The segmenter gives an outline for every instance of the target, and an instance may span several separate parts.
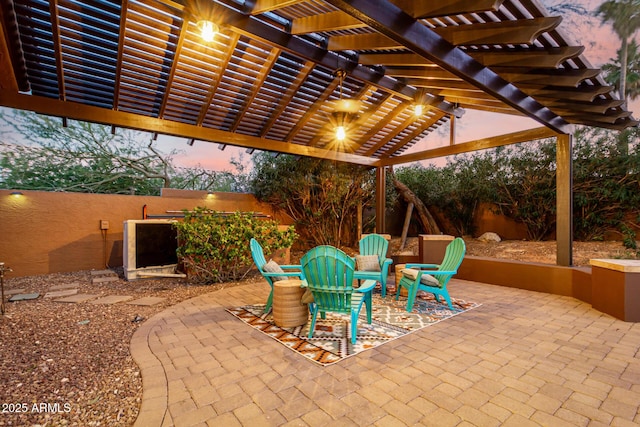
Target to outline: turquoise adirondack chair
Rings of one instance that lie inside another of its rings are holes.
[[[388,242],[384,237],[378,234],[370,234],[359,240],[359,255],[362,256],[374,255],[378,257],[378,265],[376,271],[362,271],[359,267],[356,273],[356,277],[360,279],[366,279],[375,280],[381,284],[381,293],[382,297],[386,297],[386,284],[390,265],[393,263],[392,259],[387,258]]]
[[[463,238],[456,238],[447,246],[443,260],[441,264],[428,264],[408,263],[397,288],[395,300],[398,300],[401,288],[406,288],[408,292],[407,311],[411,313],[415,300],[418,289],[434,294],[436,301],[440,302],[440,295],[444,298],[449,308],[453,310],[450,297],[447,289],[447,285],[450,280],[457,272],[466,252],[466,247]]]
[[[263,249],[259,242],[255,238],[251,238],[250,243],[251,252],[254,263],[271,288],[264,312],[268,313],[271,308],[273,299],[273,283],[280,280],[284,280],[288,278],[301,278],[302,274],[300,265],[279,265],[273,262],[267,262],[265,258]],[[298,271],[284,271],[287,270],[294,270],[294,269]]]
[[[308,337],[312,339],[318,312],[324,319],[327,312],[334,312],[346,314],[350,314],[351,343],[356,344],[358,316],[364,303],[366,305],[367,321],[370,325],[372,316],[371,312],[372,306],[371,300],[372,292],[376,282],[372,280],[365,280],[358,289],[353,289],[355,260],[339,249],[332,246],[317,246],[307,252],[301,259],[301,266],[304,274],[303,287],[307,287],[313,295],[314,302],[308,305],[312,316]]]

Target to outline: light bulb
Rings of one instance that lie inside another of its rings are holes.
[[[201,32],[202,39],[206,42],[212,42],[216,34],[219,30],[217,25],[211,21],[203,20],[196,23]]]
[[[418,117],[422,116],[424,109],[423,105],[419,104],[416,104],[414,108],[414,115]]]
[[[336,129],[336,139],[339,141],[344,141],[346,137],[346,130],[344,126],[337,126]]]

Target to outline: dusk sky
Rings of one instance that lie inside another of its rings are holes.
[[[554,11],[564,5],[569,4],[584,8],[587,13],[562,12],[563,21],[559,28],[568,40],[585,46],[585,56],[592,66],[599,67],[614,58],[621,43],[609,25],[603,25],[598,17],[594,17],[593,12],[603,0],[541,0],[543,4],[555,15]],[[189,146],[186,139],[163,136],[159,136],[155,146],[166,153],[176,149],[180,153],[173,158],[177,166],[188,167],[199,166],[212,170],[234,170],[229,159],[242,156],[245,164],[250,165],[250,156],[244,153],[246,149],[227,146],[223,151],[219,149],[219,144],[197,141],[193,146]],[[456,142],[464,142],[541,126],[531,119],[499,114],[467,110],[463,117],[456,122]],[[426,150],[449,144],[449,124],[442,126],[412,147],[407,153]],[[640,115],[640,102],[631,102],[629,108],[637,119]]]

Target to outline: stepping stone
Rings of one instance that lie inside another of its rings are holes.
[[[133,297],[129,296],[111,295],[110,296],[106,296],[89,302],[92,304],[113,304],[130,300]]]
[[[85,301],[99,297],[99,295],[89,294],[75,294],[77,295],[73,295],[63,298],[53,300],[56,302],[73,303],[85,302],[83,301]]]
[[[111,275],[115,274],[115,272],[111,270],[107,269],[105,270],[93,270],[89,273],[93,276],[104,275]]]
[[[74,283],[70,283],[53,286],[49,288],[49,291],[55,291],[73,288],[75,288],[79,286],[79,284],[75,282]]]
[[[146,306],[150,306],[155,305],[165,300],[165,298],[157,297],[144,297],[133,301],[127,302],[127,304],[136,305]]]
[[[12,295],[24,293],[26,289],[22,288],[18,289],[17,288],[15,289],[5,290],[4,292],[5,296],[10,296]]]
[[[51,292],[47,292],[44,296],[44,298],[51,298],[64,297],[73,295],[77,294],[78,290],[79,289],[65,289],[67,290],[62,290]]]
[[[13,302],[25,300],[29,300],[36,299],[39,297],[39,293],[31,293],[29,294],[17,294],[12,296],[9,300],[9,302]]]
[[[101,283],[117,281],[119,280],[119,277],[116,275],[112,276],[96,277],[92,278],[92,282],[93,284],[97,283]]]

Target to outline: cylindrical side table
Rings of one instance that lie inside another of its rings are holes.
[[[274,282],[273,305],[273,318],[276,325],[282,327],[291,327],[300,326],[306,323],[308,319],[308,309],[307,305],[300,302],[305,289],[301,287],[301,281],[298,279],[288,279]]]
[[[400,285],[400,280],[402,277],[402,270],[406,268],[406,264],[399,264],[395,265],[395,277],[396,291]],[[401,288],[400,291],[400,295],[404,296],[408,296],[408,292],[406,288]]]

